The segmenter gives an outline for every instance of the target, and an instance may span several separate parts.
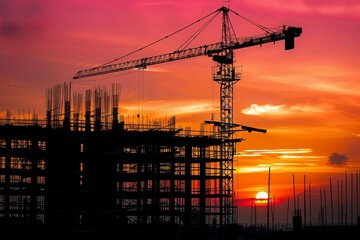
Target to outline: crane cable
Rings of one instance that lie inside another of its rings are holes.
[[[236,15],[240,17],[250,23],[259,28],[268,33],[274,33],[274,31],[269,28],[264,26],[249,19],[230,9],[228,10],[230,11]]]
[[[194,34],[179,47],[179,50],[182,46],[184,48],[183,49],[191,43],[200,33],[200,32],[204,30],[206,26],[208,26],[211,21],[220,13],[221,9],[222,8],[220,8],[203,17],[192,23],[164,37],[145,46],[131,52],[113,60],[100,65],[97,67],[100,67],[108,65],[114,62],[129,56],[142,50],[151,46],[168,38],[188,28],[205,19],[216,13],[216,15],[210,20],[205,24]],[[274,33],[274,31],[245,17],[234,11],[230,9],[228,10],[240,17],[259,28],[268,33]],[[189,41],[185,46],[184,44],[188,41]],[[189,40],[192,39],[191,41]]]
[[[182,44],[179,47],[176,51],[181,51],[187,48],[190,43],[198,36],[199,36],[202,31],[217,17],[220,12],[219,10],[216,14],[207,22],[202,26],[201,26],[199,30],[198,30],[189,38]]]
[[[142,50],[168,38],[182,31],[199,22],[212,15],[217,12],[219,13],[220,11],[220,9],[216,9],[218,10],[214,11],[207,15],[188,25],[166,36],[145,46],[138,49],[122,56],[113,60],[103,64],[97,67],[100,67],[111,64],[112,63],[126,57],[131,55]]]

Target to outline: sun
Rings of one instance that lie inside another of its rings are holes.
[[[256,195],[256,200],[267,200],[268,198],[268,194],[266,192],[260,191],[262,192],[258,192]]]

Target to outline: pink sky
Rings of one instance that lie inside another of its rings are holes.
[[[266,27],[280,27],[285,24],[304,28],[302,36],[295,39],[295,50],[284,51],[283,42],[236,50],[236,64],[242,67],[242,79],[234,88],[234,118],[236,123],[268,129],[268,133],[240,133],[247,140],[237,145],[235,189],[238,199],[254,197],[258,191],[266,191],[268,166],[272,168],[274,194],[284,201],[292,192],[292,173],[296,174],[299,185],[305,173],[309,182],[320,188],[327,186],[330,177],[342,180],[344,171],[352,172],[359,169],[360,153],[360,2],[356,0],[274,0],[270,1],[244,0],[231,2],[230,9]],[[7,108],[16,116],[19,110],[35,111],[42,117],[45,112],[45,89],[64,82],[70,82],[76,72],[108,62],[168,35],[216,10],[227,3],[220,0],[176,1],[156,0],[130,1],[108,0],[97,1],[67,0],[62,1],[50,0],[2,0],[0,5],[0,117],[4,118]],[[177,125],[197,127],[205,120],[209,120],[212,112],[219,119],[218,103],[220,99],[211,96],[218,96],[219,86],[211,80],[212,60],[206,57],[199,57],[174,63],[152,66],[143,74],[145,94],[141,111],[153,117],[177,116]],[[102,84],[109,85],[115,82],[122,83],[121,114],[136,114],[138,110],[138,83],[140,75],[136,70],[95,78],[72,81],[73,89],[80,90]],[[135,59],[174,51],[187,37],[179,36],[150,47],[134,56]],[[217,24],[204,31],[191,47],[221,41],[221,29]],[[234,15],[230,15],[238,37],[248,37],[261,32]],[[248,221],[245,217],[239,221]]]

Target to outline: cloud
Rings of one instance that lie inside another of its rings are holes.
[[[236,167],[236,173],[243,173],[266,172],[270,169],[268,168],[271,167],[272,171],[278,172],[282,171],[287,172],[290,168],[292,172],[297,171],[304,171],[305,167],[307,171],[311,170],[309,168],[315,167],[319,166],[316,163],[307,161],[304,161],[300,162],[285,162],[287,163],[281,162],[272,162],[268,164],[260,164],[249,166],[240,166]]]
[[[331,165],[344,165],[348,159],[348,157],[346,155],[334,152],[330,155],[328,160]]]
[[[302,84],[301,85],[305,87],[319,91],[332,93],[345,94],[349,95],[349,94],[358,96],[359,92],[355,89],[357,88],[350,87],[349,89],[349,85],[345,85],[340,83],[330,82],[322,80],[319,78],[312,78],[314,79],[310,79],[308,83]],[[343,76],[346,74],[349,76],[353,75],[353,76],[358,74],[359,73],[355,73],[342,71],[341,72]],[[330,77],[328,76],[320,76],[323,77]],[[352,82],[352,86],[354,86]]]
[[[150,106],[145,106],[144,108],[148,107],[150,112],[151,111],[156,112],[156,113],[160,113],[163,115],[171,115],[176,114],[177,116],[185,114],[197,114],[209,112],[212,110],[211,105],[210,103],[199,101],[184,101],[180,102],[168,101],[152,101]],[[128,112],[136,111],[139,107],[134,104],[135,105],[127,104],[125,108]]]
[[[175,4],[171,1],[156,1],[152,2],[140,2],[139,5],[148,6],[153,6],[166,5]]]
[[[295,0],[297,1],[279,0],[266,1],[258,0],[244,0],[247,4],[258,7],[260,6],[264,8],[280,11],[295,12],[302,12],[307,13],[312,12],[325,14],[329,15],[350,14],[358,14],[360,10],[360,5],[358,0],[348,0],[344,1],[334,0]]]
[[[349,15],[353,14],[357,14],[360,12],[360,8],[359,1],[357,0],[348,0],[344,1],[332,0],[303,0],[305,8],[309,11],[314,11],[322,14],[331,15],[342,15],[346,14]]]
[[[308,148],[299,148],[295,149],[255,149],[245,150],[242,152],[237,153],[237,155],[242,156],[259,156],[269,154],[285,155],[294,154],[304,154],[311,153],[312,151],[312,149]]]
[[[42,30],[43,30],[45,24],[44,13],[45,15],[44,7],[39,1],[35,0],[29,1],[0,1],[0,36],[20,38],[24,36],[24,35],[35,34]]]
[[[284,105],[278,105],[264,104],[266,105],[251,104],[250,107],[244,108],[241,112],[246,115],[286,115],[300,113],[321,113],[326,112],[333,108],[331,105],[327,104],[322,104],[314,105],[304,104],[288,105],[282,104]]]
[[[242,110],[241,112],[244,114],[249,115],[254,115],[273,114],[277,114],[281,112],[284,108],[287,105],[280,105],[274,106],[269,104],[261,105],[255,104],[251,104],[251,106]]]
[[[305,0],[303,1],[306,6],[313,7],[319,7],[323,8],[330,7],[341,7],[348,8],[352,7],[359,6],[359,1],[357,0],[348,0],[344,1],[332,0]]]
[[[282,156],[278,156],[278,158],[285,159],[319,159],[324,157],[322,156],[310,156],[294,155],[280,155]]]

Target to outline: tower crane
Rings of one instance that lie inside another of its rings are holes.
[[[234,50],[255,46],[260,46],[267,43],[274,43],[281,40],[285,40],[285,50],[290,50],[294,48],[294,39],[302,34],[302,28],[293,26],[284,26],[275,30],[267,28],[255,23],[248,19],[243,18],[261,28],[266,32],[265,34],[238,39],[229,18],[229,11],[241,17],[243,17],[229,8],[224,6],[211,13],[214,14],[222,13],[222,41],[216,43],[208,44],[192,48],[183,49],[168,53],[143,58],[125,62],[104,64],[100,66],[79,71],[73,76],[73,80],[123,71],[139,68],[143,69],[148,66],[181,60],[201,56],[206,56],[211,57],[216,64],[216,70],[212,77],[214,81],[220,84],[220,121],[205,121],[205,123],[211,123],[219,127],[219,132],[223,142],[221,149],[221,158],[224,160],[221,167],[221,173],[224,180],[220,186],[220,191],[225,197],[221,198],[220,207],[220,212],[224,212],[223,222],[219,224],[228,224],[233,222],[233,183],[232,179],[233,175],[233,157],[235,150],[235,142],[233,139],[234,128],[240,126],[243,131],[251,131],[266,132],[266,130],[244,126],[233,123],[233,87],[240,79],[240,74],[234,66]]]
[[[240,73],[236,72],[234,65],[234,50],[258,45],[260,46],[267,43],[275,43],[276,41],[285,40],[285,50],[289,50],[294,48],[294,38],[300,36],[302,32],[302,27],[284,26],[280,29],[274,31],[257,24],[257,25],[267,32],[265,34],[238,39],[232,25],[228,14],[230,11],[238,15],[240,15],[226,7],[221,7],[213,13],[222,12],[222,41],[220,42],[179,50],[169,53],[162,54],[129,61],[111,64],[106,64],[96,67],[79,71],[73,76],[73,80],[134,69],[143,69],[148,66],[170,62],[201,56],[205,56],[212,57],[212,59],[217,65],[217,71],[213,76],[213,80],[220,84],[220,128],[223,137],[228,137],[233,133],[229,129],[234,127],[233,122],[233,85],[240,80]]]

